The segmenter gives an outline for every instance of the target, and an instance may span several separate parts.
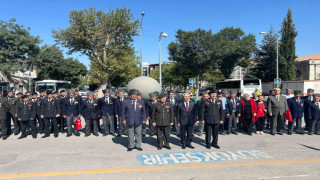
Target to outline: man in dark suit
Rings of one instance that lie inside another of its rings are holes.
[[[42,134],[43,133],[44,125],[43,118],[41,118],[41,113],[42,103],[42,99],[38,98],[38,94],[35,92],[32,93],[32,97],[31,101],[36,105],[36,118],[35,116],[36,128],[38,123],[38,133]]]
[[[304,134],[304,132],[301,128],[302,120],[304,109],[304,103],[303,99],[300,98],[302,93],[300,90],[295,90],[294,93],[294,97],[290,98],[287,99],[288,107],[290,110],[292,118],[292,121],[289,121],[288,126],[288,135],[292,135],[293,130],[294,128],[294,124],[296,124],[296,133],[299,134]]]
[[[236,129],[238,120],[239,116],[240,118],[241,112],[241,108],[240,101],[236,99],[236,92],[232,90],[230,99],[227,100],[226,113],[226,122],[225,122],[227,125],[227,135],[229,135],[231,133],[237,135]]]
[[[7,116],[7,134],[8,136],[11,135],[11,119],[12,119],[14,126],[14,135],[18,135],[20,131],[20,121],[17,120],[17,115],[16,108],[19,101],[19,99],[14,97],[14,95],[12,91],[10,91],[7,93],[7,97],[3,98],[9,103],[9,110]]]
[[[194,102],[190,100],[190,95],[189,93],[185,93],[183,102],[179,102],[176,108],[177,108],[177,119],[179,124],[177,125],[180,127],[181,135],[181,144],[182,144],[181,148],[184,149],[187,147],[193,149],[195,148],[191,145],[192,139],[192,134],[193,128],[196,122],[197,114],[197,108],[195,103]],[[187,132],[187,137],[186,135]]]
[[[61,111],[62,111],[65,98],[67,97],[66,92],[65,90],[61,90],[60,93],[60,107]],[[61,133],[64,133],[65,123],[65,118],[62,116],[60,116],[60,123],[59,121],[60,127],[59,126]]]
[[[210,98],[204,103],[202,103],[201,111],[202,123],[205,123],[206,139],[206,148],[210,150],[211,146],[219,149],[221,148],[218,145],[218,139],[219,125],[223,123],[224,114],[223,113],[222,101],[217,98],[217,94],[216,90],[212,90],[210,93]],[[212,136],[213,140],[211,142],[211,138]]]
[[[146,115],[147,119],[149,122],[150,137],[151,136],[152,136],[156,134],[156,129],[152,124],[151,122],[152,118],[152,106],[158,102],[157,99],[157,97],[155,93],[150,93],[149,95],[150,99],[147,101],[146,102],[146,113],[147,113]]]
[[[275,95],[273,96],[268,97],[268,110],[269,116],[272,116],[271,127],[271,132],[270,134],[274,136],[276,131],[279,135],[283,135],[282,130],[283,117],[284,113],[288,110],[287,100],[286,97],[281,95],[280,92],[281,92],[280,88],[276,88],[274,89]]]
[[[305,96],[302,98],[304,101],[304,113],[305,129],[303,130],[308,131],[309,131],[310,127],[309,129],[309,124],[310,120],[308,119],[309,115],[309,111],[312,101],[314,101],[314,89],[307,89],[307,96]]]
[[[209,97],[208,91],[203,91],[202,94],[202,98],[198,101],[197,102],[197,111],[198,119],[200,120],[202,119],[201,114],[201,107],[202,103],[206,102]],[[204,124],[199,121],[198,127],[199,129],[198,136],[202,136],[202,135],[204,131]]]
[[[78,130],[75,127],[74,121],[78,118],[81,117],[81,109],[82,111],[81,107],[80,109],[82,101],[80,97],[75,97],[75,90],[72,89],[68,91],[68,98],[67,96],[64,100],[63,109],[63,116],[66,120],[67,118],[67,125],[68,133],[66,137],[68,137],[72,136],[72,125],[74,125],[74,135],[79,136],[80,136],[80,134]]]
[[[144,151],[141,147],[141,138],[142,124],[146,124],[146,115],[145,102],[142,100],[137,100],[137,96],[139,92],[139,91],[135,89],[131,89],[129,93],[130,95],[131,100],[128,100],[124,101],[122,108],[122,114],[123,120],[122,118],[123,123],[127,126],[128,132],[128,139],[129,141],[128,146],[128,150],[126,151],[131,151],[135,148],[140,151]]]
[[[153,127],[157,128],[156,129],[158,144],[158,150],[162,150],[162,147],[166,148],[170,150],[171,148],[169,144],[170,136],[170,130],[174,120],[174,110],[172,105],[168,102],[166,102],[167,96],[167,94],[160,94],[158,97],[160,102],[153,104],[152,109],[151,123]]]
[[[19,102],[17,106],[17,119],[20,121],[21,125],[21,130],[22,134],[21,135],[18,139],[22,139],[26,137],[27,137],[26,129],[29,124],[30,127],[32,136],[34,139],[37,138],[36,130],[35,125],[36,108],[35,104],[31,102],[29,97],[27,95],[23,95],[22,97],[23,101]]]
[[[83,100],[82,107],[82,115],[85,119],[86,124],[85,127],[85,137],[88,137],[91,133],[91,127],[93,124],[93,135],[98,136],[98,120],[100,112],[99,103],[98,99],[94,99],[93,97],[94,93],[92,92],[88,92],[87,95],[87,100]]]
[[[173,105],[174,113],[175,120],[174,121],[174,125],[175,133],[176,135],[180,135],[180,127],[178,125],[179,123],[176,117],[177,117],[177,106],[180,101],[179,97],[175,96],[175,94],[173,90],[169,90],[168,92],[168,96],[167,101],[168,102]]]
[[[129,98],[124,96],[124,91],[119,89],[117,98],[115,98],[116,107],[115,118],[117,118],[118,126],[118,135],[116,136],[121,137],[121,135],[127,135],[127,133],[126,126],[123,124],[122,119],[122,107],[125,100],[129,100]]]
[[[8,104],[7,98],[4,98],[0,97],[0,121],[1,129],[2,139],[5,140],[6,140],[8,136],[7,133],[8,128],[7,125],[7,117],[10,106],[9,108],[9,102]]]
[[[313,99],[314,99],[310,104],[310,106],[308,110],[309,114],[308,112],[309,121],[308,123],[309,125],[308,134],[310,135],[315,134],[320,135],[320,95],[314,95]]]
[[[105,89],[104,91],[103,89],[104,97],[100,98],[99,101],[100,112],[102,116],[103,124],[104,128],[104,132],[103,136],[108,136],[106,135],[110,134],[113,136],[115,136],[115,130],[114,117],[117,111],[116,109],[117,107],[115,102],[115,98],[110,97],[110,91],[109,89]],[[110,125],[110,130],[109,128]]]
[[[49,129],[51,123],[49,122],[53,122],[52,123],[51,129],[52,127],[54,130],[54,137],[57,138],[59,133],[58,122],[57,118],[61,117],[60,116],[60,102],[56,99],[53,98],[53,94],[50,90],[46,92],[47,96],[45,100],[43,100],[41,108],[41,118],[45,119],[44,120],[45,128],[45,135],[41,138],[45,138],[50,137],[50,131],[51,133],[50,127]]]

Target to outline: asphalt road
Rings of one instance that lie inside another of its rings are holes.
[[[30,137],[19,141],[17,136],[11,136],[5,141],[0,140],[0,179],[53,179],[133,179],[137,180],[150,179],[220,179],[291,179],[320,179],[320,136],[316,135],[281,135],[272,136],[268,134],[248,136],[243,134],[219,136],[220,150],[213,149],[207,150],[204,146],[204,137],[195,135],[193,144],[196,148],[181,150],[179,138],[174,135],[171,136],[171,144],[172,150],[156,150],[156,137],[147,137],[143,138],[142,152],[135,150],[127,153],[127,137],[96,136],[85,137],[82,132],[81,137],[72,136],[68,139],[63,133],[57,138],[52,137],[45,139],[39,138],[35,140]]]

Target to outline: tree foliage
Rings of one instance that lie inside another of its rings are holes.
[[[219,70],[212,70],[214,71],[209,71],[205,73],[202,75],[202,79],[206,81],[211,85],[212,85],[219,81],[223,81],[225,79],[221,71]]]

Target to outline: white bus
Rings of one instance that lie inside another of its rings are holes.
[[[55,91],[57,91],[61,89],[66,89],[71,87],[71,83],[70,81],[56,80],[43,80],[41,81],[37,81],[35,87],[36,91],[38,92],[50,90]]]
[[[248,93],[251,97],[252,95],[252,93],[257,89],[261,90],[262,92],[262,88],[261,79],[253,78],[246,78],[242,79],[228,79],[224,81],[218,82],[216,84],[216,89],[226,91],[230,93],[232,91],[234,91],[241,90],[242,94]]]

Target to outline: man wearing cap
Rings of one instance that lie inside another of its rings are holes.
[[[91,126],[93,126],[93,135],[98,136],[98,122],[100,111],[99,104],[99,100],[93,98],[94,93],[92,92],[88,92],[87,95],[87,100],[83,100],[82,107],[82,114],[85,119],[86,124],[85,127],[85,137],[88,137],[91,133]]]
[[[274,90],[275,94],[274,96],[270,96],[268,99],[268,110],[269,116],[272,116],[271,123],[271,129],[270,134],[274,136],[276,132],[276,130],[279,135],[283,135],[282,130],[283,117],[284,113],[288,110],[287,100],[286,97],[283,96],[279,93],[281,92],[280,88],[275,88]]]
[[[122,109],[122,114],[123,120],[122,118],[123,123],[127,126],[129,143],[128,144],[128,151],[132,151],[135,148],[140,151],[142,151],[141,144],[141,134],[142,124],[146,124],[146,112],[145,105],[144,101],[140,100],[137,100],[138,90],[132,88],[129,92],[131,100],[128,100],[124,101]]]
[[[7,116],[7,134],[8,136],[11,135],[11,119],[12,119],[14,126],[14,135],[18,135],[20,131],[20,123],[17,119],[17,111],[16,113],[17,104],[19,103],[19,99],[14,97],[14,95],[12,91],[10,91],[7,93],[7,97],[3,98],[3,99],[9,103],[9,108]]]
[[[185,92],[183,97],[184,99],[183,101],[178,103],[177,108],[177,114],[178,126],[180,126],[181,138],[181,148],[184,149],[187,147],[194,149],[194,148],[191,143],[192,143],[192,134],[193,128],[196,123],[197,113],[197,108],[196,104],[192,101],[190,99],[190,94]]]
[[[46,95],[46,92],[42,90],[40,93],[40,99],[45,99]]]
[[[27,95],[23,95],[22,97],[23,101],[19,102],[17,106],[17,118],[21,124],[21,130],[22,134],[21,135],[18,139],[22,139],[26,137],[27,137],[26,129],[29,124],[30,127],[32,136],[34,139],[37,138],[36,130],[35,125],[36,108],[35,104],[31,102],[29,97]]]
[[[66,92],[65,90],[61,90],[60,93],[60,108],[62,113],[63,108],[64,100],[67,96]],[[60,127],[60,132],[63,133],[64,133],[65,123],[65,118],[62,116],[60,116],[59,121],[60,126],[59,129]]]
[[[304,130],[307,131],[309,131],[310,128],[309,125],[310,120],[308,119],[309,115],[309,110],[311,106],[312,101],[314,101],[314,89],[307,89],[307,96],[305,96],[302,98],[304,101],[304,117],[305,125],[306,125]]]
[[[103,89],[104,97],[100,98],[99,101],[100,112],[102,116],[103,124],[104,128],[104,132],[103,136],[106,136],[110,134],[113,136],[115,136],[115,130],[114,117],[116,114],[116,106],[115,99],[111,97],[110,96],[110,90],[108,89]],[[109,127],[110,125],[110,129],[109,131]]]
[[[219,130],[221,135],[225,135],[225,131],[227,131],[224,126],[225,126],[224,124],[224,122],[226,118],[225,119],[226,112],[227,98],[223,97],[223,92],[222,90],[218,90],[218,99],[221,100],[222,104],[223,114],[224,119],[223,117],[223,123],[221,124],[220,125]]]
[[[152,136],[156,134],[156,128],[152,125],[151,120],[152,122],[152,109],[153,105],[157,103],[157,98],[155,94],[156,93],[150,93],[149,96],[151,98],[147,101],[146,102],[146,115],[147,119],[149,122],[150,137],[151,136]]]
[[[42,105],[42,101],[39,97],[38,99],[38,94],[35,92],[33,92],[32,95],[32,97],[31,101],[35,104],[36,108],[36,115],[35,120],[37,131],[38,133],[42,134],[44,129],[44,125],[43,118],[41,118],[41,111]],[[37,126],[38,123],[38,128]]]
[[[313,100],[310,104],[309,113],[308,118],[309,116],[309,120],[308,124],[309,124],[308,134],[311,135],[315,134],[320,135],[320,95],[316,94],[318,95],[314,95]]]
[[[206,148],[210,150],[211,146],[215,148],[220,149],[218,145],[218,139],[219,125],[223,123],[224,115],[223,113],[222,102],[221,100],[217,98],[217,92],[213,89],[210,93],[210,98],[204,103],[202,103],[201,112],[201,118],[202,116],[201,122],[205,124],[206,138]],[[211,140],[212,137],[212,142]]]
[[[60,102],[56,99],[53,96],[53,92],[49,90],[46,92],[47,96],[45,100],[43,100],[41,108],[41,118],[45,119],[44,120],[45,130],[45,135],[41,138],[45,138],[50,137],[51,130],[50,129],[51,121],[52,123],[51,129],[54,129],[54,137],[57,138],[59,133],[58,122],[57,118],[61,117],[60,116]]]
[[[229,100],[227,100],[226,117],[227,117],[226,119],[227,129],[226,127],[227,133],[228,136],[231,133],[237,135],[236,129],[237,125],[238,119],[241,115],[241,108],[240,101],[236,99],[236,91],[232,91],[231,94],[231,96]]]
[[[80,97],[75,97],[75,89],[74,91],[73,89],[68,91],[68,98],[67,96],[64,100],[63,107],[63,116],[66,120],[67,118],[67,125],[68,133],[66,137],[68,137],[72,136],[72,125],[74,125],[74,135],[79,136],[80,136],[80,134],[78,130],[75,127],[74,121],[78,118],[81,117],[81,105],[82,101]]]
[[[287,99],[288,105],[288,107],[290,110],[292,118],[292,121],[289,121],[288,126],[288,135],[292,135],[293,130],[294,128],[294,124],[296,124],[296,133],[299,134],[304,134],[304,132],[301,128],[302,120],[304,109],[304,102],[302,98],[301,100],[301,96],[302,92],[299,90],[295,90],[294,93],[294,97],[290,98]]]
[[[198,119],[200,120],[202,119],[201,114],[201,109],[202,103],[206,102],[208,100],[209,96],[208,91],[203,91],[202,93],[202,97],[197,103],[197,111]],[[202,136],[202,135],[204,131],[204,124],[199,121],[198,127],[199,129],[198,136]]]
[[[126,126],[123,124],[122,119],[123,118],[122,115],[122,110],[123,104],[125,100],[129,100],[129,98],[124,96],[124,90],[119,90],[118,93],[118,95],[116,99],[115,98],[116,106],[117,106],[115,116],[117,120],[118,124],[118,135],[116,136],[121,137],[121,135],[127,135]]]
[[[169,144],[170,134],[170,130],[174,120],[174,110],[172,105],[168,102],[166,102],[167,98],[167,94],[162,93],[157,98],[161,101],[156,103],[152,105],[152,111],[151,122],[152,126],[156,128],[156,131],[158,143],[158,150],[161,150],[162,148],[163,147],[170,150],[171,148]]]
[[[173,90],[169,90],[168,92],[168,96],[167,101],[168,102],[173,105],[174,113],[174,126],[176,135],[180,135],[180,127],[177,125],[179,124],[176,117],[177,115],[177,106],[180,101],[180,100],[177,96],[176,97],[174,92]]]
[[[0,97],[0,120],[2,139],[5,140],[6,140],[8,136],[7,132],[8,128],[7,124],[8,120],[7,121],[8,117],[7,119],[8,112],[10,107],[8,102],[7,99],[8,98],[4,98]]]

